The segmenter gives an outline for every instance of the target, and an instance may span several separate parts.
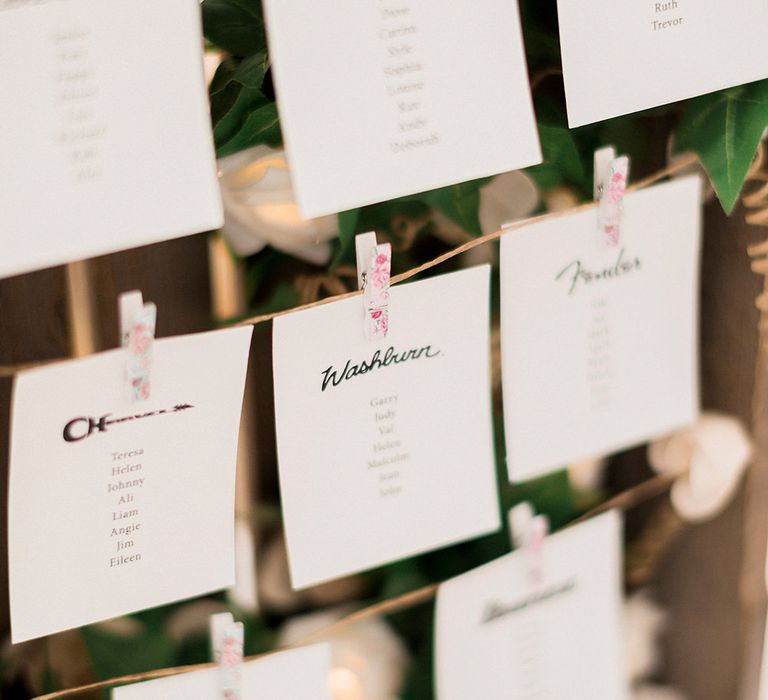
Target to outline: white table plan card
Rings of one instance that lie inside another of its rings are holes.
[[[442,584],[438,590],[435,617],[435,673],[437,700],[466,700],[471,697],[486,700],[626,700],[629,696],[623,665],[621,520],[614,510],[545,538],[538,553],[521,549]]]
[[[563,69],[569,125],[575,127],[673,102],[768,77],[768,44],[765,40],[765,30],[768,25],[768,4],[761,0],[636,0],[621,2],[614,0],[558,0],[558,10]]]
[[[328,681],[330,672],[331,651],[328,643],[310,645],[273,654],[264,658],[243,663],[241,667],[241,688],[242,700],[331,700]],[[112,694],[113,700],[219,700],[222,696],[219,684],[220,678],[219,669],[212,668],[115,688]]]
[[[375,2],[347,2],[336,0],[266,0],[264,5],[280,118],[299,206],[304,217],[314,217],[537,164],[541,157],[528,79],[517,0],[382,0]]]
[[[489,266],[485,265],[391,288],[389,335],[383,340],[367,341],[363,331],[364,306],[359,296],[276,318],[273,330],[275,402],[279,475],[292,585],[301,588],[492,532],[500,527],[493,446],[489,368]]]
[[[0,247],[0,277],[218,228],[223,221],[203,69],[200,9],[198,0],[66,0],[0,0],[0,92],[3,96],[3,128],[0,132]]]
[[[125,351],[121,349],[22,372],[15,379],[12,406],[8,529],[11,626],[13,643],[230,587],[234,581],[234,488],[239,422],[252,327],[243,327],[157,340],[154,345],[149,400],[131,403],[124,396]]]
[[[607,246],[598,233],[598,207],[539,221],[503,235],[500,254],[502,371],[507,465],[511,482],[526,480],[581,459],[605,455],[660,436],[693,422],[698,414],[698,282],[701,217],[700,178],[691,176],[626,194],[619,245]]]

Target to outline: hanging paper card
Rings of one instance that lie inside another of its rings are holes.
[[[254,699],[263,700],[330,700],[328,680],[330,671],[330,648],[328,644],[317,644],[273,654],[263,659],[242,664],[242,697],[246,700]],[[113,700],[174,700],[207,699],[214,700],[221,697],[218,669],[212,668],[116,688],[113,692]]]
[[[331,0],[266,0],[264,5],[282,129],[300,209],[305,217],[314,217],[524,167],[541,161],[516,0],[401,0],[392,2],[354,3]]]
[[[390,307],[395,320],[386,338],[374,342],[366,339],[362,325],[364,309],[359,296],[275,319],[273,350],[277,444],[282,501],[293,586],[299,588],[491,532],[499,527],[492,435],[489,377],[489,266],[483,266],[391,288]]]
[[[768,5],[762,0],[731,0],[727,2],[692,0],[638,0],[630,2],[617,2],[613,0],[558,0],[559,27],[569,126],[575,127],[669,103],[768,77],[768,49],[764,36],[768,21]]]
[[[501,241],[501,320],[505,430],[510,481],[526,480],[578,460],[627,448],[692,422],[698,413],[697,356],[698,281],[700,231],[700,180],[690,177],[625,195],[620,246],[605,246],[596,241],[598,207],[550,219],[507,233]]]
[[[246,327],[158,340],[154,346],[151,397],[139,405],[129,402],[123,390],[126,352],[122,349],[23,372],[16,379],[13,401],[9,489],[9,583],[13,642],[17,642],[227,587],[233,583],[234,497],[235,461],[241,403],[252,328]]]
[[[594,700],[598,698],[621,700],[630,697],[623,671],[623,643],[621,631],[621,571],[620,518],[612,511],[545,539],[533,562],[527,550],[514,552],[439,586],[435,617],[435,674],[438,700],[464,700],[471,698],[502,700],[533,698],[544,700]]]
[[[84,0],[19,2],[0,0],[0,94],[4,95],[0,136],[0,249],[0,277],[217,228],[223,222],[202,66],[202,39],[198,0]]]

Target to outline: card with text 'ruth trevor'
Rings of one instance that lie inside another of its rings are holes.
[[[264,3],[281,123],[299,205],[304,217],[314,217],[537,164],[541,157],[528,79],[517,0],[392,0],[356,3],[333,0],[268,0]]]
[[[202,37],[199,0],[67,0],[38,0],[32,1],[0,0],[0,93],[6,97],[3,102],[3,128],[0,132],[0,211],[3,217],[0,226],[0,277],[218,228],[223,220],[202,64]]]
[[[500,526],[493,450],[489,366],[489,266],[481,266],[391,288],[390,331],[385,340],[367,341],[363,330],[364,304],[358,296],[275,319],[273,351],[278,464],[291,577],[297,589],[495,531]]]
[[[614,510],[546,538],[538,553],[521,549],[440,585],[435,611],[435,681],[438,700],[465,700],[472,697],[487,700],[594,700],[598,698],[624,700],[629,697],[623,666],[620,517]]]
[[[768,46],[765,41],[765,29],[768,24],[768,5],[762,0],[634,0],[630,2],[611,0],[558,0],[559,25],[569,126],[576,127],[768,77]]]
[[[625,198],[619,245],[606,245],[598,235],[598,207],[538,222],[503,235],[501,246],[501,329],[504,414],[509,476],[512,481],[527,480],[577,460],[600,456],[644,442],[693,422],[698,412],[698,281],[700,234],[700,178],[692,176],[629,193]]]
[[[329,681],[331,653],[329,644],[315,644],[285,651],[260,659],[244,663],[241,668],[241,693],[243,700],[330,700]],[[222,697],[219,685],[220,676],[218,669],[212,668],[115,688],[112,696],[114,700],[218,700]]]
[[[154,343],[150,400],[130,404],[124,397],[125,351],[116,350],[23,372],[16,378],[13,397],[9,489],[9,577],[12,638],[15,643],[124,614],[229,587],[234,579],[234,502],[235,464],[241,406],[252,328],[246,327],[158,340]]]

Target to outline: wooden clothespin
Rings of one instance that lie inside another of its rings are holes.
[[[151,385],[150,380],[157,311],[154,303],[144,303],[142,293],[135,290],[120,294],[118,302],[121,345],[126,351],[125,382],[126,398],[132,402],[149,400]]]
[[[542,555],[544,543],[550,529],[548,517],[542,514],[536,515],[533,507],[530,502],[525,501],[511,508],[508,514],[508,520],[513,548],[522,549],[528,562],[529,578],[533,584],[541,581],[543,577],[542,564]]]
[[[389,311],[391,264],[392,252],[390,243],[377,244],[375,231],[356,235],[355,241],[358,281],[358,288],[363,290],[364,316],[364,329],[367,340],[377,340],[386,338],[389,328]]]
[[[211,655],[219,670],[219,677],[220,697],[224,700],[241,700],[241,668],[243,660],[244,626],[242,622],[235,622],[231,613],[221,613],[210,616],[210,630]]]
[[[597,150],[594,155],[594,198],[598,203],[598,233],[600,244],[605,247],[614,247],[619,245],[621,237],[621,226],[623,214],[623,201],[629,175],[629,157],[625,155],[617,156],[613,145]]]

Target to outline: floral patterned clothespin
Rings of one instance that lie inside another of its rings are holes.
[[[213,660],[218,664],[220,696],[223,700],[241,700],[242,696],[241,685],[241,668],[243,660],[244,632],[244,626],[242,622],[235,622],[231,613],[222,613],[211,616],[210,624],[211,634],[211,644]]]
[[[125,377],[126,397],[130,402],[149,400],[151,385],[150,380],[157,311],[154,303],[144,303],[141,292],[131,291],[120,295],[119,306],[121,345],[126,351]]]
[[[525,501],[512,508],[508,513],[509,523],[513,546],[523,551],[527,564],[529,582],[533,585],[537,585],[541,583],[544,577],[542,563],[544,542],[549,532],[549,520],[546,515],[536,515],[530,502]]]
[[[391,269],[391,246],[388,242],[375,247],[371,255],[371,261],[366,275],[363,294],[366,314],[365,326],[366,337],[370,340],[374,340],[386,338],[389,328],[390,273]]]
[[[355,240],[358,266],[358,278],[359,286],[363,291],[364,315],[364,330],[367,340],[377,340],[386,338],[389,330],[389,308],[392,249],[390,243],[377,244],[375,233],[371,232],[357,235]]]
[[[621,236],[621,225],[623,214],[623,204],[629,173],[629,158],[625,155],[617,157],[614,147],[607,147],[597,151],[594,158],[595,198],[598,203],[598,233],[602,246],[615,247],[619,245]]]

